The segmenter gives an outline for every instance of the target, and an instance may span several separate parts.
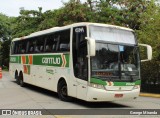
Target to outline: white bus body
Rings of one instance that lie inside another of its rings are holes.
[[[12,77],[16,79],[17,83],[22,86],[26,83],[30,84],[50,90],[58,93],[60,99],[65,101],[70,100],[70,97],[73,97],[87,101],[109,101],[129,99],[133,99],[139,96],[141,79],[140,81],[140,61],[139,57],[138,44],[134,35],[134,31],[130,29],[112,25],[93,23],[77,23],[62,27],[58,27],[34,33],[30,35],[19,38],[13,39],[11,44],[10,59],[10,68],[9,70]]]

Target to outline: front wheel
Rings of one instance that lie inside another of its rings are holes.
[[[68,96],[68,94],[67,85],[65,81],[61,81],[58,85],[58,94],[59,98],[63,101],[71,101],[72,99],[72,98]]]

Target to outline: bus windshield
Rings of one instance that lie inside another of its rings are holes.
[[[100,27],[96,27],[95,25],[95,28],[91,27],[90,30],[90,37],[95,39],[96,41],[96,54],[95,56],[91,58],[91,76],[92,78],[96,78],[108,81],[134,81],[138,79],[140,79],[140,72],[139,74],[140,68],[139,54],[138,47],[134,45],[136,45],[136,43],[134,35],[131,31],[128,31],[117,29],[114,30],[112,27],[112,32],[107,28],[102,27],[102,30]]]
[[[134,81],[138,79],[140,79],[139,74],[139,59],[138,48],[134,46],[128,46],[116,44],[112,44],[96,43],[96,56],[91,58],[92,77],[94,77],[105,80],[118,81],[116,80],[130,81]]]

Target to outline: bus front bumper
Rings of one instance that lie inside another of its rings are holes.
[[[134,99],[138,97],[140,92],[140,88],[131,90],[129,91],[108,91],[103,89],[99,89],[91,87],[88,87],[87,97],[87,101],[97,102],[100,101],[114,101],[123,100],[130,99]]]

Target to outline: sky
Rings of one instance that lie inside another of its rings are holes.
[[[0,13],[4,14],[8,16],[19,16],[19,12],[21,7],[24,7],[25,10],[38,10],[38,7],[42,7],[42,12],[44,12],[48,10],[52,10],[57,9],[63,6],[63,5],[62,1],[65,2],[69,1],[67,0],[1,0],[0,3]]]
[[[64,2],[68,2],[69,0],[0,0],[0,13],[4,14],[8,16],[19,16],[19,14],[20,8],[24,7],[25,10],[38,10],[38,7],[42,7],[42,12],[44,12],[48,10],[52,10],[57,9],[63,6],[63,5],[62,1]],[[87,0],[82,0],[80,1],[84,2]],[[158,0],[159,1],[160,3],[160,0]]]

